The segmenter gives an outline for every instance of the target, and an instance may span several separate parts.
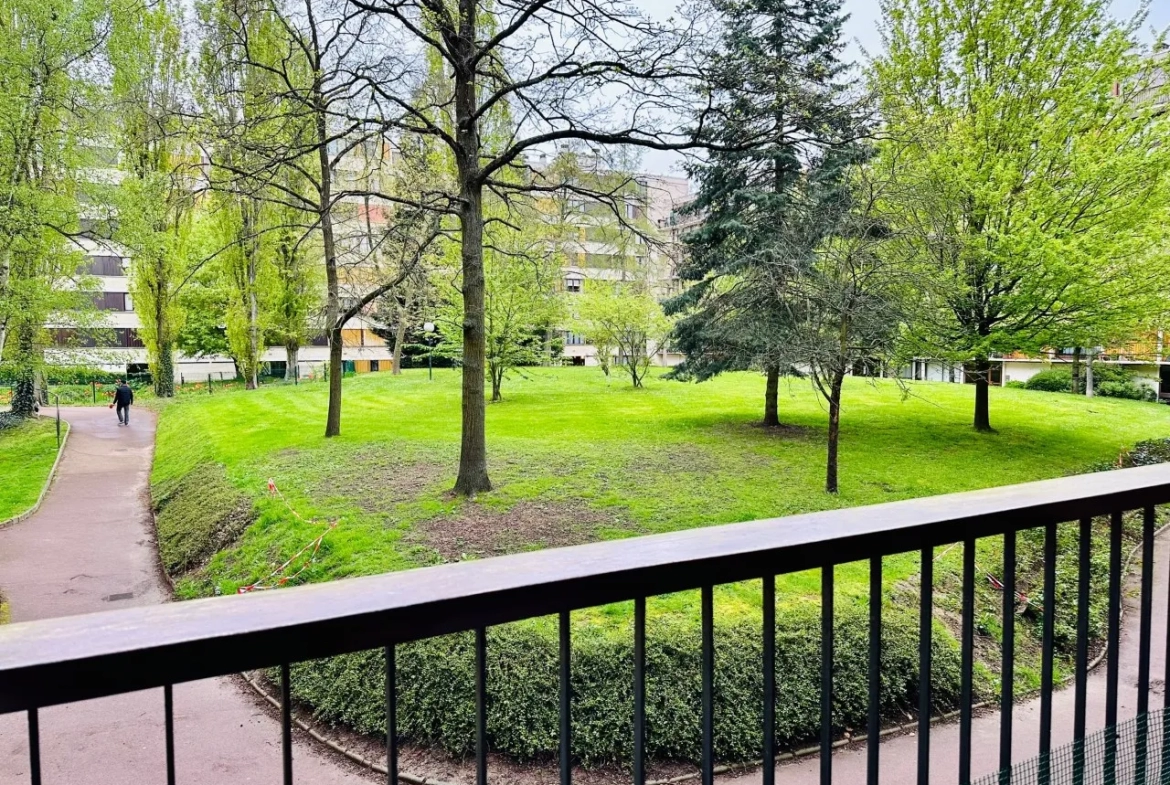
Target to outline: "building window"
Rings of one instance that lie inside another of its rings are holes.
[[[562,331],[564,343],[567,346],[582,346],[587,344],[585,337],[570,331]]]
[[[380,372],[380,360],[370,360],[370,372]]]
[[[91,275],[106,277],[118,277],[126,275],[122,258],[117,256],[94,256],[88,258],[87,263],[82,270]]]
[[[565,291],[571,293],[580,293],[582,290],[583,280],[580,276],[571,275],[565,277],[564,280]]]
[[[104,292],[94,297],[94,305],[97,310],[106,311],[126,311],[131,310],[129,303],[129,296],[123,292]]]

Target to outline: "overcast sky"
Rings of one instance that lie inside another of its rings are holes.
[[[871,56],[879,54],[882,46],[879,30],[880,10],[877,0],[844,0],[844,11],[850,15],[845,27],[845,35],[848,41],[847,57],[858,62],[863,62],[867,53]],[[683,174],[679,168],[682,158],[677,154],[652,151],[646,151],[643,157],[643,168],[648,172],[658,174]],[[1154,0],[1147,21],[1143,41],[1153,41],[1153,30],[1164,30],[1170,26],[1170,0]],[[637,0],[638,4],[652,15],[664,18],[670,15],[677,4],[677,0]],[[1114,0],[1112,5],[1115,15],[1122,18],[1130,18],[1140,6],[1140,0]]]

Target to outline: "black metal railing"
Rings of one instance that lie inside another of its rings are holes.
[[[1086,782],[1086,744],[1102,744],[1099,760],[1107,776],[1122,758],[1138,783],[1162,768],[1151,765],[1148,739],[1153,592],[1155,505],[1170,503],[1170,466],[1150,466],[994,489],[508,556],[250,595],[213,598],[0,627],[0,712],[27,712],[32,783],[40,783],[38,708],[157,687],[164,688],[167,782],[175,783],[172,684],[260,668],[279,668],[284,782],[293,782],[289,663],[368,649],[386,648],[387,778],[394,784],[398,771],[396,646],[454,632],[475,631],[475,754],[478,785],[488,782],[487,627],[545,615],[559,615],[559,734],[561,783],[569,785],[572,771],[570,611],[633,599],[633,781],[646,783],[646,597],[686,590],[701,591],[701,774],[704,785],[714,780],[714,585],[762,578],[762,758],[776,759],[776,704],[784,698],[776,683],[776,575],[821,569],[820,780],[827,785],[833,777],[833,610],[835,565],[870,561],[869,616],[867,783],[877,783],[880,763],[880,643],[882,631],[882,557],[917,552],[921,560],[916,781],[924,785],[931,780],[931,652],[935,547],[957,543],[962,545],[958,781],[971,782],[977,540],[1003,536],[1002,673],[1014,673],[1017,533],[1043,530],[1043,601],[1040,733],[1033,765],[1036,783]],[[1116,732],[1087,738],[1087,678],[1090,650],[1090,564],[1093,518],[1110,515],[1105,726],[1118,727],[1118,654],[1122,600],[1122,514],[1140,510],[1141,565],[1136,724],[1131,748]],[[1070,754],[1055,754],[1052,743],[1058,524],[1078,521],[1074,741]],[[1012,678],[1003,679],[997,782],[1011,782],[1013,775]],[[763,766],[763,785],[774,783],[774,766]]]

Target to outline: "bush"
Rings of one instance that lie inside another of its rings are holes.
[[[1047,369],[1036,374],[1024,382],[1024,386],[1030,390],[1049,392],[1071,392],[1071,386],[1072,382],[1071,371],[1064,369]]]
[[[524,760],[552,757],[558,750],[558,662],[555,626],[542,619],[491,628],[488,633],[488,728],[490,749]],[[436,744],[456,755],[471,753],[475,741],[474,642],[470,632],[403,645],[398,651],[399,731],[415,742]],[[572,659],[573,753],[585,765],[629,761],[632,756],[632,629],[623,634],[578,625],[574,630]],[[700,752],[701,650],[698,621],[650,615],[647,633],[647,753],[656,759],[698,760]],[[715,620],[715,752],[722,762],[758,759],[762,740],[762,643],[758,617]],[[376,650],[294,665],[291,682],[294,694],[314,706],[321,720],[344,723],[362,733],[384,733],[384,654]],[[788,744],[814,738],[819,730],[820,614],[816,604],[803,604],[777,613],[777,741]],[[838,607],[835,615],[834,724],[838,729],[864,726],[867,709],[868,622],[866,606],[849,602]],[[917,701],[918,657],[917,617],[913,611],[887,605],[883,613],[882,710],[888,716],[900,716]],[[952,705],[959,686],[959,649],[950,635],[936,622],[933,639],[934,694],[938,705]]]
[[[1142,401],[1153,401],[1157,399],[1156,393],[1151,389],[1134,381],[1119,382],[1111,381],[1106,381],[1094,385],[1096,394],[1105,397],[1111,397]]]
[[[1096,395],[1144,401],[1156,400],[1156,392],[1138,382],[1134,374],[1123,368],[1107,365],[1093,365],[1094,389]],[[1034,375],[1022,384],[1026,389],[1039,391],[1071,393],[1072,387],[1071,368],[1050,368]],[[1007,386],[1015,386],[1010,381]]]

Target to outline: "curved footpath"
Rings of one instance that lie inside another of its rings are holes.
[[[12,622],[25,621],[169,601],[169,595],[160,571],[148,501],[148,485],[156,421],[152,412],[136,407],[130,428],[119,427],[113,412],[103,408],[79,408],[62,412],[73,428],[55,481],[40,510],[28,519],[0,530],[0,584],[10,605]],[[140,785],[165,782],[163,693],[157,689],[41,710],[42,780],[46,785]],[[230,677],[175,685],[176,776],[180,783],[277,783],[281,781],[280,724]],[[368,783],[369,776],[299,739],[294,748],[294,772],[297,783]],[[30,782],[26,715],[0,715],[0,785]]]
[[[66,412],[72,431],[53,486],[38,513],[23,522],[0,529],[0,583],[9,601],[13,621],[25,621],[167,601],[169,597],[159,567],[147,497],[155,424],[153,413],[136,408],[131,428],[120,428],[109,410],[84,408]],[[41,715],[43,782],[47,785],[143,785],[165,781],[162,689],[43,709]],[[182,783],[275,783],[281,781],[280,727],[235,680],[220,678],[175,686],[177,780]],[[1164,673],[1170,543],[1161,537],[1156,545],[1153,612],[1151,706],[1160,707]],[[374,776],[298,738],[293,756],[296,782],[321,784],[370,782]],[[1136,581],[1126,587],[1120,658],[1120,718],[1129,719],[1136,708],[1138,625]],[[0,715],[0,785],[29,782],[26,715]],[[888,739],[881,747],[881,782],[899,785],[915,781],[917,737],[909,735]],[[958,725],[952,722],[932,728],[931,783],[950,784],[957,780]],[[972,737],[976,777],[996,770],[998,760],[999,712],[989,711],[976,718]],[[1039,699],[1019,703],[1014,710],[1014,750],[1016,762],[1034,757],[1038,745]],[[834,782],[864,783],[866,759],[864,744],[834,754]],[[1054,695],[1054,747],[1071,742],[1074,692],[1065,688]],[[780,785],[819,783],[817,756],[802,761],[776,767]],[[1100,667],[1089,677],[1089,730],[1103,726],[1106,668]],[[722,785],[749,785],[762,779],[758,771],[718,777]]]

